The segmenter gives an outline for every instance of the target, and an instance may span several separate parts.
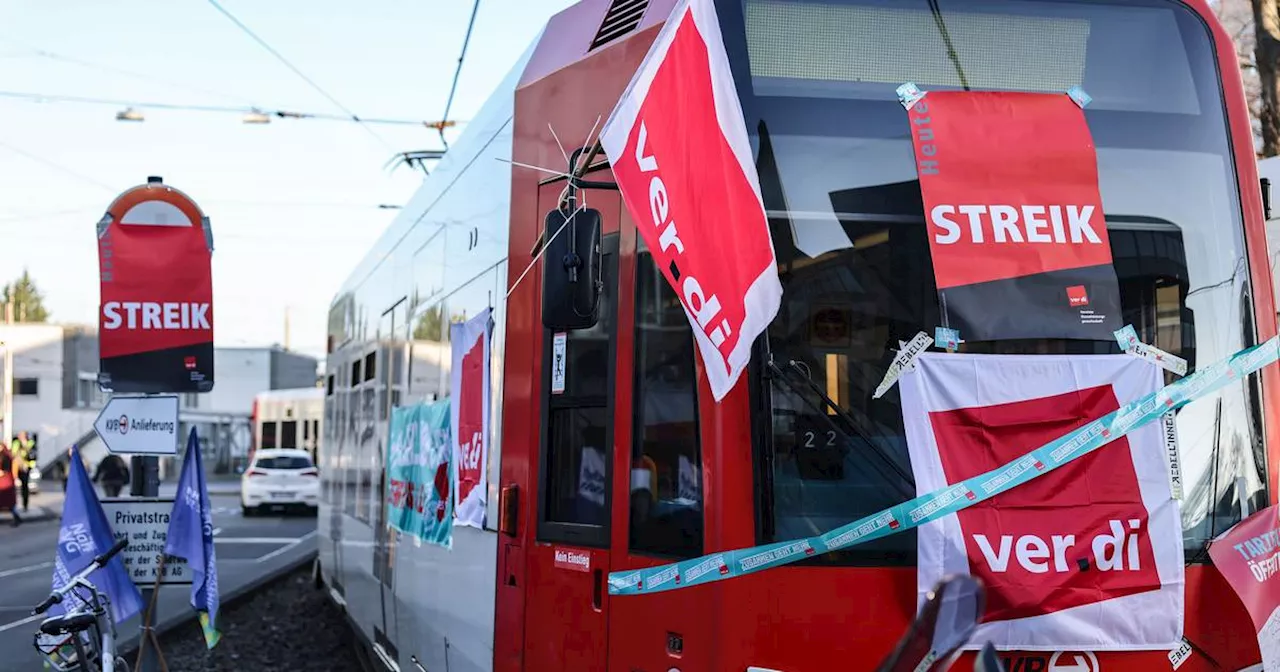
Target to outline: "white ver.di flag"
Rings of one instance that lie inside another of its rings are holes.
[[[603,128],[601,142],[625,204],[656,265],[677,294],[691,324],[713,397],[719,402],[734,387],[750,358],[752,344],[778,313],[782,293],[773,246],[743,114],[720,31],[713,0],[679,0]]]
[[[456,524],[484,529],[487,507],[488,473],[491,411],[490,406],[490,345],[492,330],[491,309],[486,309],[469,321],[450,324],[451,368],[450,390],[454,401],[451,406],[453,446],[453,456],[456,466],[454,488]]]
[[[987,589],[985,621],[970,640],[973,648],[990,640],[997,648],[1017,650],[1170,650],[1180,642],[1183,627],[1184,577],[1182,530],[1178,503],[1172,496],[1160,422],[1151,423],[1078,459],[1004,493],[919,527],[917,585],[921,597],[946,574],[968,574],[981,578]],[[1034,449],[1162,387],[1161,369],[1129,355],[1081,356],[1059,355],[1014,356],[926,353],[916,360],[916,370],[900,379],[903,418],[917,492],[923,495],[1021,458]],[[1044,468],[1032,458],[1024,464],[1027,470]]]

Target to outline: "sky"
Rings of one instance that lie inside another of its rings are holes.
[[[397,151],[442,148],[435,129],[334,121],[277,119],[266,125],[245,125],[238,114],[137,108],[145,122],[120,122],[114,117],[124,106],[21,100],[4,96],[4,91],[125,101],[262,108],[340,115],[344,111],[246,35],[209,0],[62,0],[9,0],[0,4],[0,285],[29,270],[55,323],[96,324],[98,301],[95,225],[115,196],[155,175],[192,197],[210,218],[215,242],[213,264],[216,346],[284,345],[287,312],[290,348],[323,358],[327,308],[339,286],[397,213],[378,205],[403,205],[422,183],[422,172],[385,166]],[[465,0],[383,0],[365,3],[333,0],[216,1],[347,109],[364,118],[435,120],[442,116],[473,5]],[[548,19],[572,0],[481,0],[449,118],[465,121],[474,115]],[[446,135],[451,141],[464,130],[461,125]]]

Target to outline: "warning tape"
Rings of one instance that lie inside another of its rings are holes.
[[[1280,336],[1250,347],[1185,377],[993,470],[883,510],[820,535],[754,547],[720,552],[663,566],[609,573],[610,595],[635,595],[678,589],[763,571],[824,553],[845,548],[904,531],[962,510],[1030,481],[1162,417],[1166,413],[1177,409],[1272,363],[1280,356]]]

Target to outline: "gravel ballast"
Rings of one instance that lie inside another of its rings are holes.
[[[357,640],[342,614],[329,599],[326,591],[315,588],[309,565],[263,587],[242,601],[219,611],[219,628],[223,638],[213,650],[207,650],[198,622],[187,623],[161,636],[160,643],[169,669],[173,672],[204,671],[357,672],[362,669],[356,654]],[[128,661],[132,671],[134,660],[132,654]]]

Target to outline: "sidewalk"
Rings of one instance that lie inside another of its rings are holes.
[[[28,511],[24,512],[19,507],[19,512],[24,524],[48,521],[58,521],[61,517],[65,495],[60,481],[41,482],[41,491],[31,494]],[[225,495],[238,495],[240,491],[240,477],[230,477],[223,475],[208,477],[206,484],[210,496]],[[160,483],[159,493],[161,497],[172,497],[176,495],[177,480]],[[95,488],[100,499],[107,496],[100,485]],[[121,492],[122,497],[128,497],[128,488]],[[4,515],[4,524],[8,523],[8,516]]]

